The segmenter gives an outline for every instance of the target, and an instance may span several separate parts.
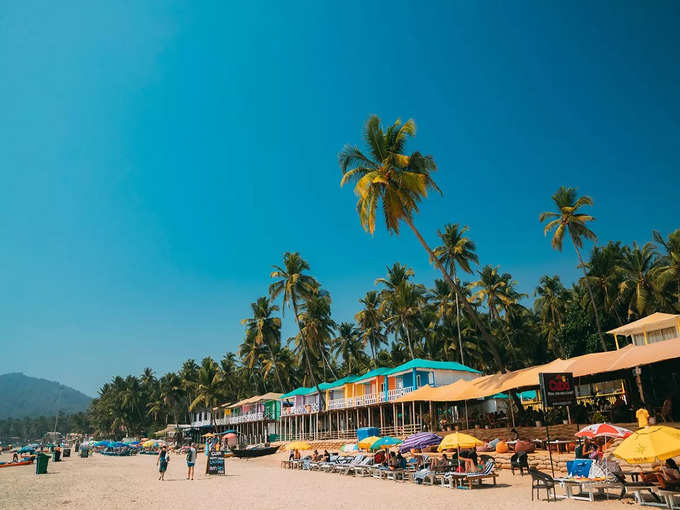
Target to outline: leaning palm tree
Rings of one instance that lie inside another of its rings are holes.
[[[301,340],[302,352],[305,361],[307,372],[311,382],[316,388],[321,398],[323,398],[311,364],[310,355],[311,350],[304,335],[300,321],[299,305],[312,295],[318,291],[319,284],[314,277],[304,274],[309,268],[308,264],[297,252],[291,253],[287,251],[284,255],[284,266],[274,266],[274,270],[269,277],[278,279],[269,286],[270,299],[274,300],[281,294],[283,303],[282,314],[286,307],[292,307]]]
[[[459,227],[459,224],[448,224],[444,226],[444,231],[438,232],[443,244],[435,249],[435,255],[439,258],[440,262],[449,272],[455,282],[458,283],[457,272],[457,266],[467,273],[472,273],[471,263],[479,263],[478,257],[475,252],[475,244],[464,234],[469,230],[468,226]],[[464,354],[460,324],[460,309],[459,296],[455,292],[456,317],[458,341],[460,351],[461,363],[464,364]]]
[[[540,222],[550,219],[544,228],[544,236],[554,230],[551,242],[553,248],[562,252],[564,236],[568,232],[577,255],[584,277],[584,281],[589,294],[594,313],[596,325],[602,349],[606,352],[607,346],[603,335],[597,305],[590,284],[587,279],[586,266],[583,260],[580,250],[583,246],[583,238],[596,242],[597,238],[596,234],[587,227],[587,223],[595,220],[594,216],[578,212],[582,207],[594,205],[591,197],[587,196],[578,197],[576,189],[563,186],[551,197],[560,212],[542,212],[539,217]]]
[[[244,319],[240,322],[246,326],[246,335],[252,339],[256,347],[262,347],[267,350],[267,354],[272,360],[274,356],[273,346],[280,345],[281,337],[281,319],[277,317],[272,317],[273,313],[279,310],[279,306],[271,305],[268,297],[260,297],[257,301],[251,304],[253,317]],[[283,392],[283,384],[279,373],[277,364],[273,362],[272,366],[281,391]],[[252,362],[249,367],[252,368]]]
[[[431,188],[442,193],[430,175],[437,169],[433,158],[416,151],[409,155],[405,154],[407,138],[415,134],[415,124],[412,119],[403,124],[398,120],[384,131],[380,119],[374,115],[367,120],[364,138],[369,151],[367,156],[358,147],[346,145],[339,154],[339,162],[343,175],[340,183],[341,187],[351,181],[355,183],[354,190],[358,197],[357,209],[362,227],[372,235],[375,230],[376,212],[380,202],[388,231],[399,234],[400,221],[404,221],[411,229],[447,282],[456,293],[490,349],[499,368],[504,370],[504,364],[499,354],[496,344],[476,312],[468,302],[463,300],[460,288],[453,280],[413,223],[413,217],[418,211],[418,205]]]

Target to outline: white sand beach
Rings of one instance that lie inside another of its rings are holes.
[[[501,470],[497,487],[489,486],[469,491],[366,478],[356,478],[335,474],[280,469],[279,462],[286,453],[258,459],[227,459],[227,476],[209,476],[204,474],[205,457],[200,455],[195,481],[186,480],[186,464],[183,456],[173,456],[164,482],[159,481],[154,456],[108,457],[96,454],[88,459],[68,458],[58,464],[50,462],[47,475],[35,476],[35,465],[0,469],[0,509],[33,509],[47,506],[62,509],[149,509],[178,510],[212,508],[272,509],[283,508],[312,509],[328,508],[347,509],[395,509],[425,506],[429,509],[514,509],[522,507],[547,508],[555,503],[531,502],[530,476],[514,476],[507,470]],[[603,510],[623,507],[619,501],[599,501],[595,503],[563,501],[559,503],[560,510],[591,508],[595,506]]]

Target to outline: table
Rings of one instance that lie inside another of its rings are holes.
[[[546,442],[548,449],[551,445],[555,445],[557,448],[557,453],[561,453],[562,447],[564,447],[564,453],[568,453],[568,445],[573,443],[575,441],[559,440],[552,440],[548,442]]]

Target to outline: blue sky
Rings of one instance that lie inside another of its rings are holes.
[[[311,263],[312,272],[332,294],[335,319],[348,320],[358,309],[357,299],[397,260],[414,268],[419,281],[430,284],[435,275],[421,247],[406,228],[399,238],[385,233],[382,224],[373,238],[363,232],[355,215],[352,189],[340,189],[336,154],[346,142],[359,143],[364,122],[374,112],[387,122],[414,117],[419,130],[410,147],[434,156],[440,169],[435,177],[445,194],[426,201],[416,222],[431,244],[444,222],[469,224],[482,261],[512,273],[523,291],[531,293],[540,275],[559,273],[567,283],[576,277],[574,252],[555,253],[542,233],[537,214],[552,207],[550,196],[561,184],[571,185],[594,198],[595,229],[601,240],[647,241],[654,227],[664,232],[680,227],[680,125],[680,35],[678,2],[231,2],[21,2],[5,3],[0,9],[0,112],[1,198],[0,203],[0,340],[3,372],[15,370],[60,381],[92,395],[111,375],[137,373],[149,365],[160,374],[177,368],[183,360],[234,351],[242,339],[241,319],[248,316],[250,302],[267,291],[270,269],[286,251],[298,251]]]

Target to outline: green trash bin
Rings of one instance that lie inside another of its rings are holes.
[[[38,453],[36,460],[36,474],[47,474],[47,468],[49,460],[49,455],[42,453]]]

